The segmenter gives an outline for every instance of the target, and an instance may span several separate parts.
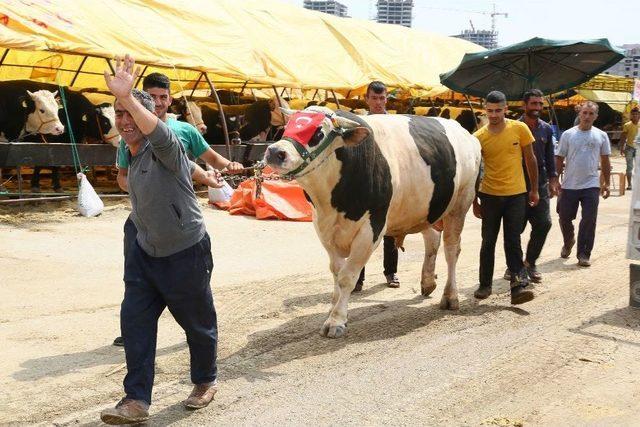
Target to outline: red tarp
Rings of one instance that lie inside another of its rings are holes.
[[[308,222],[312,221],[312,206],[305,198],[302,188],[294,181],[268,180],[262,181],[260,197],[256,199],[256,179],[249,179],[241,183],[235,190],[229,202],[223,203],[210,203],[218,208],[227,210],[233,215],[252,215],[259,219],[276,219]]]

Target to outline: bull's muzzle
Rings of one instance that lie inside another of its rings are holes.
[[[268,147],[265,158],[267,163],[276,166],[281,166],[287,159],[287,152],[283,149],[275,145],[272,145]]]

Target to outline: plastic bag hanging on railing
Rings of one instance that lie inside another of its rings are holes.
[[[78,173],[77,177],[80,182],[79,184],[78,201],[78,210],[80,214],[86,217],[91,217],[99,215],[104,210],[104,204],[97,194],[84,173]]]

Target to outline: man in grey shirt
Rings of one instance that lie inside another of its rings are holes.
[[[580,124],[562,133],[556,158],[556,166],[558,174],[565,172],[557,205],[560,225],[564,241],[564,245],[561,251],[561,258],[568,258],[575,243],[573,220],[576,218],[578,206],[582,205],[582,210],[577,243],[577,250],[578,266],[589,267],[591,263],[590,258],[594,244],[599,198],[601,194],[605,200],[609,195],[610,172],[611,168],[609,156],[611,152],[609,138],[605,132],[593,126],[598,112],[598,105],[590,100],[581,105],[579,115]],[[602,186],[598,172],[599,162],[604,180]]]
[[[130,246],[125,262],[125,293],[121,309],[121,328],[127,364],[127,374],[124,380],[125,397],[113,408],[101,412],[101,420],[109,424],[123,424],[138,423],[147,420],[153,384],[158,319],[166,306],[186,333],[191,357],[191,380],[195,385],[191,395],[183,402],[188,409],[196,409],[208,406],[217,389],[216,380],[217,322],[210,284],[213,263],[210,242],[192,185],[191,177],[196,169],[176,136],[153,112],[154,101],[147,93],[133,89],[139,72],[133,59],[127,55],[122,63],[118,60],[114,77],[105,72],[107,84],[115,98],[116,124],[129,149],[129,169],[127,181],[132,207],[131,218],[138,231],[136,241]]]

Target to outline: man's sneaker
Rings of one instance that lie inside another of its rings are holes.
[[[119,336],[120,337],[116,337],[113,342],[112,345],[121,347],[124,346],[124,342],[123,337]]]
[[[217,391],[217,382],[214,381],[209,383],[201,384],[196,384],[193,389],[189,397],[183,402],[185,407],[188,409],[200,409],[206,407],[213,400],[215,395]]]
[[[399,279],[395,273],[391,274],[386,274],[385,277],[387,282],[387,286],[391,288],[399,288],[400,284]]]
[[[540,283],[542,280],[542,275],[537,269],[535,265],[532,266],[526,263],[525,264],[525,269],[530,281],[536,283]]]
[[[511,304],[516,305],[525,303],[530,301],[534,299],[534,293],[530,289],[526,289],[523,285],[519,284],[519,285],[511,287]]]
[[[578,265],[582,267],[590,267],[591,265],[590,259],[586,257],[582,256],[580,257],[578,257]]]
[[[568,244],[568,246],[563,246],[560,254],[561,258],[568,258],[574,245],[575,245],[575,238],[572,238]]]
[[[511,279],[511,273],[509,269],[507,268],[505,271],[504,276],[503,274],[503,279],[506,280],[510,281]]]
[[[530,301],[535,297],[533,293],[530,289],[526,289],[529,284],[529,280],[527,274],[526,268],[523,268],[521,272],[515,276],[514,280],[511,281],[511,304],[515,305],[524,303]]]
[[[362,291],[364,282],[360,280],[357,280],[356,284],[353,290],[352,289],[352,293],[356,292],[360,292]]]
[[[132,424],[140,423],[148,420],[149,416],[148,412],[149,406],[145,401],[124,398],[113,408],[106,409],[101,412],[100,417],[104,423],[113,425]]]
[[[492,289],[491,286],[484,286],[480,285],[476,291],[474,293],[474,297],[478,299],[485,299],[489,297],[492,293]]]

